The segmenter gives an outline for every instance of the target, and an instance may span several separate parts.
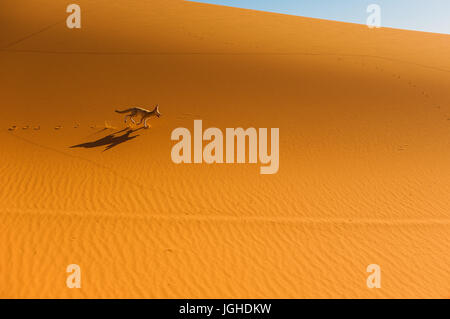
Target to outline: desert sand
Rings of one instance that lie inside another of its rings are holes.
[[[370,29],[365,26],[173,0],[76,1],[82,8],[82,29],[68,29],[65,24],[67,1],[43,0],[3,0],[0,6],[0,180],[0,298],[449,298],[450,291],[450,36],[392,29]],[[202,119],[205,127],[276,127],[280,129],[280,169],[276,175],[259,175],[259,164],[177,165],[170,160],[172,130],[178,127],[192,128],[194,119]],[[158,103],[163,117],[150,120],[151,129],[127,128],[114,109],[132,106],[152,106]],[[66,266],[78,263],[82,272],[82,289],[68,289]],[[381,266],[381,289],[368,289],[366,266],[375,263]]]

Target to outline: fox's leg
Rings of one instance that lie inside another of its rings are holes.
[[[148,128],[147,122],[149,119],[150,118],[146,118],[144,122],[144,127],[147,128]]]
[[[131,111],[131,113],[125,116],[125,123],[127,123],[127,119],[130,118],[133,123],[135,123],[134,119],[132,118],[137,115],[135,111]]]

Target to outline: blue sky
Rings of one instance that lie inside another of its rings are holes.
[[[365,12],[369,4],[378,4],[381,8],[381,23],[383,27],[390,27],[404,29],[450,34],[450,0],[194,0],[200,2],[266,11],[332,20],[364,24],[369,14]]]

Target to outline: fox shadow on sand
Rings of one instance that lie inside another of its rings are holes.
[[[70,148],[93,148],[105,146],[104,152],[118,145],[136,138],[141,135],[137,135],[129,136],[132,134],[144,128],[143,127],[136,129],[132,129],[127,127],[119,131],[115,132],[97,140],[76,145],[70,146]]]

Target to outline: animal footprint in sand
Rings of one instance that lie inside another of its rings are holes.
[[[27,125],[21,128],[24,130],[26,130],[30,127]]]
[[[60,125],[57,126],[53,129],[58,130],[59,130],[63,127]]]
[[[111,125],[111,124],[106,121],[104,123],[104,128],[107,129],[116,129],[118,128]]]
[[[40,125],[36,126],[32,129],[36,130],[40,130]]]
[[[13,131],[16,130],[17,126],[14,125],[9,128],[8,129],[9,131]]]
[[[399,146],[397,150],[400,151],[404,151],[408,148],[409,144],[405,144],[400,146]]]

